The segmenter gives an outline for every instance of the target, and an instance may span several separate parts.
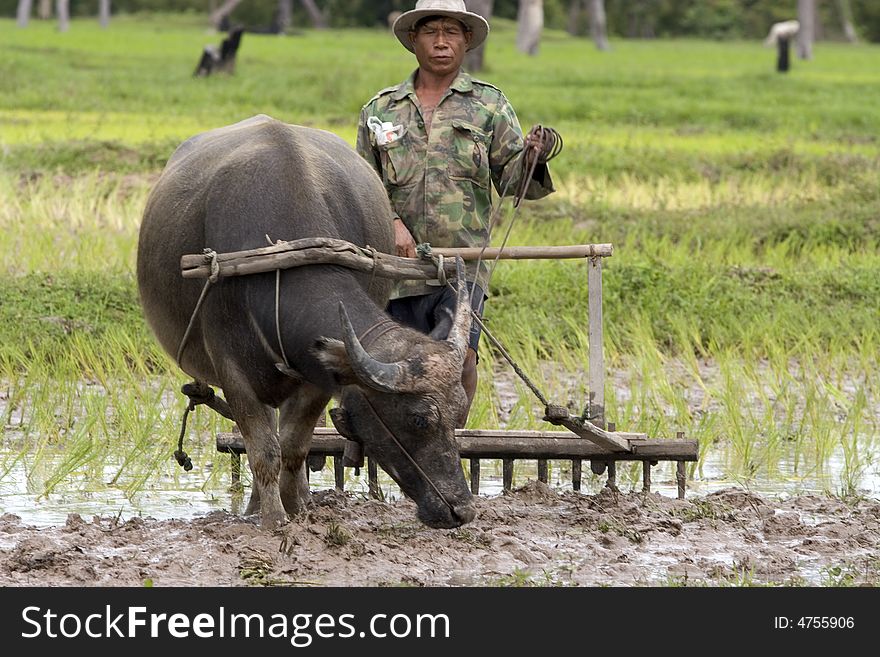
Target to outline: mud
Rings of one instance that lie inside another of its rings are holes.
[[[431,530],[415,520],[415,506],[407,501],[383,502],[336,491],[314,492],[312,509],[280,531],[261,531],[255,518],[215,512],[189,520],[69,516],[65,525],[45,528],[31,527],[12,514],[0,515],[0,586],[143,586],[253,586],[257,585],[342,586],[540,586],[745,585],[766,583],[794,585],[880,585],[880,501],[805,495],[778,501],[733,488],[681,501],[657,494],[617,493],[606,489],[595,495],[555,490],[535,481],[509,494],[478,498],[479,517],[469,525],[455,530]]]

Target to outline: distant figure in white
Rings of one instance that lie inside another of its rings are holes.
[[[796,20],[787,20],[789,21],[778,22],[772,25],[768,35],[764,42],[765,47],[777,46],[777,72],[787,72],[789,69],[789,63],[790,43],[792,38],[796,36],[800,28],[800,23]]]

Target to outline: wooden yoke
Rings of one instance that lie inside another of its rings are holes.
[[[428,258],[406,258],[383,253],[369,247],[360,247],[344,240],[332,238],[308,238],[284,242],[280,241],[272,246],[216,255],[220,277],[243,275],[316,264],[335,264],[384,277],[398,279],[432,280],[438,278],[438,265]],[[483,259],[552,259],[590,257],[610,257],[613,251],[612,244],[589,244],[572,246],[507,247],[498,254],[499,248],[432,248],[432,256],[444,256],[443,269],[448,278],[455,278],[455,257],[460,255],[465,261],[478,260],[481,250]],[[181,269],[183,278],[208,278],[211,273],[210,258],[204,254],[191,254],[181,256]]]

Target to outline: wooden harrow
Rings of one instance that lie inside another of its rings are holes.
[[[685,463],[698,459],[698,443],[678,433],[675,440],[651,440],[646,434],[619,432],[613,424],[605,422],[602,296],[602,259],[613,254],[612,244],[595,244],[548,247],[507,247],[499,253],[497,249],[431,249],[433,258],[401,258],[332,238],[314,238],[274,244],[264,248],[232,253],[186,255],[181,258],[182,275],[189,278],[206,278],[214,274],[221,277],[249,274],[311,264],[336,264],[390,278],[435,279],[441,266],[449,278],[455,276],[455,255],[467,260],[585,258],[588,266],[587,282],[589,335],[588,371],[589,383],[589,404],[583,416],[572,415],[563,406],[547,405],[544,420],[569,431],[456,430],[462,458],[470,459],[470,486],[476,495],[479,491],[481,458],[502,460],[503,488],[508,491],[513,485],[513,464],[516,459],[538,459],[538,480],[546,483],[548,478],[547,460],[572,460],[572,488],[580,490],[582,461],[587,460],[595,474],[607,473],[607,485],[616,490],[616,462],[621,461],[641,461],[643,465],[643,491],[651,489],[651,467],[661,461],[675,461],[678,498],[684,498],[686,486]],[[344,466],[362,467],[363,462],[346,457],[347,440],[332,427],[316,427],[310,451],[310,462],[328,457],[333,457],[336,487],[344,488]],[[246,452],[240,433],[220,433],[216,440],[217,451],[231,454],[233,484],[240,482],[240,455]],[[378,469],[374,460],[366,459],[370,494],[379,497]]]

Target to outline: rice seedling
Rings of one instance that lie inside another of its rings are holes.
[[[604,264],[606,418],[622,429],[673,438],[678,430],[700,442],[700,460],[689,470],[698,485],[715,481],[784,486],[803,480],[826,482],[846,494],[860,494],[877,460],[880,383],[875,376],[880,353],[880,151],[874,129],[880,121],[880,49],[821,43],[815,61],[782,83],[765,70],[765,54],[757,43],[622,42],[608,58],[578,40],[555,34],[537,58],[520,58],[514,50],[512,26],[503,23],[494,31],[488,78],[506,91],[525,125],[539,121],[561,129],[567,150],[553,165],[558,192],[540,203],[525,203],[513,227],[509,244],[614,243],[615,255]],[[176,392],[185,379],[155,341],[141,318],[133,274],[139,221],[148,191],[175,145],[191,134],[263,112],[284,120],[330,129],[353,143],[357,111],[376,90],[408,75],[412,62],[382,31],[358,30],[306,34],[292,52],[285,39],[251,38],[242,54],[239,76],[193,81],[191,45],[202,29],[186,17],[156,23],[121,17],[108,32],[79,20],[64,38],[39,21],[25,32],[0,19],[0,53],[9,64],[0,84],[0,416],[3,421],[0,480],[24,470],[28,496],[48,496],[107,486],[132,502],[154,489],[227,493],[229,461],[215,456],[213,436],[231,424],[200,408],[191,418],[186,447],[198,468],[184,475],[171,460],[184,402]],[[581,412],[588,401],[586,269],[582,262],[501,262],[492,278],[486,323],[548,398]],[[480,348],[480,380],[469,426],[548,430],[534,397],[483,339]],[[376,54],[352,73],[343,52],[352,47]],[[618,468],[619,486],[640,487],[638,464]],[[674,481],[674,470],[661,464],[654,481]],[[518,480],[533,476],[533,462],[517,464]],[[568,477],[568,463],[551,464],[551,476]],[[584,487],[593,491],[604,482],[585,471]],[[498,463],[483,465],[483,474],[501,476]],[[706,62],[722,56],[720,69]]]

